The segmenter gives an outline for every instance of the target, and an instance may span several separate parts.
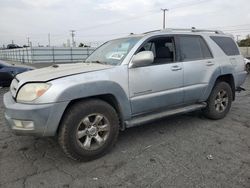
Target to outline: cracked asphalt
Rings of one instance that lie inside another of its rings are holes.
[[[118,141],[115,147],[110,153],[103,157],[94,161],[83,163],[76,162],[66,158],[60,149],[55,139],[51,138],[40,138],[24,136],[15,136],[6,126],[3,115],[2,95],[9,90],[5,88],[0,89],[0,187],[8,188],[23,187],[96,187],[100,188],[105,187],[191,187],[224,188],[250,187],[250,75],[243,86],[248,90],[238,94],[230,112],[225,119],[217,121],[209,120],[205,118],[198,112],[188,114],[169,118],[139,127],[132,128],[120,133]]]

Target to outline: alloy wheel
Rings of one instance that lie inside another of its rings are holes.
[[[110,124],[108,120],[104,115],[100,114],[90,114],[82,119],[78,126],[76,134],[77,139],[78,143],[83,149],[88,150],[94,150],[98,149],[102,146],[103,146],[106,141],[108,138],[110,130]]]
[[[218,111],[220,113],[224,112],[226,109],[227,108],[229,99],[228,96],[227,92],[224,90],[220,90],[222,91],[219,91],[215,99],[215,107],[216,111]]]

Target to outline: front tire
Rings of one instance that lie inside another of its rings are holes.
[[[72,105],[66,112],[61,123],[59,131],[58,140],[61,147],[66,155],[71,158],[75,160],[82,161],[87,161],[95,159],[107,153],[114,145],[117,139],[119,132],[119,120],[116,112],[114,108],[110,105],[104,101],[96,99],[90,99],[92,100],[81,101]]]
[[[229,111],[231,107],[231,105],[233,98],[232,89],[230,85],[228,83],[224,82],[217,82],[210,95],[207,101],[207,106],[203,111],[205,116],[211,119],[216,120],[221,119],[225,117]]]

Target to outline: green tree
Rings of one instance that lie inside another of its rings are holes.
[[[239,46],[242,47],[250,47],[250,35],[247,35],[246,39],[240,40],[239,42]]]

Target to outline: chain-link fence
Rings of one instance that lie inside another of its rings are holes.
[[[8,49],[0,50],[0,59],[3,60],[14,61],[24,63],[54,63],[73,62],[82,61],[84,60],[93,52],[95,48],[87,47],[70,48],[60,47],[31,47],[33,48],[28,47],[30,48],[26,48]]]
[[[250,47],[240,47],[241,54],[245,57],[246,57],[250,58]]]

